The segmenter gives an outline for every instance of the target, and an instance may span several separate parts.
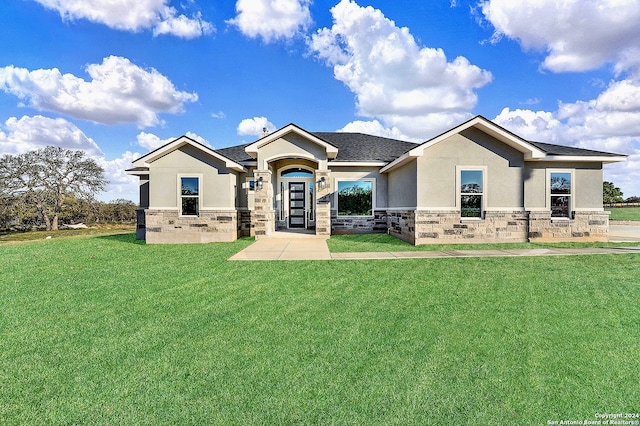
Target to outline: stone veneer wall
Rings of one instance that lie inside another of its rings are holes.
[[[252,219],[252,211],[248,210],[238,210],[238,236],[255,236],[255,225]]]
[[[331,211],[329,203],[317,203],[315,215],[316,215],[315,221],[316,231],[316,235],[327,236],[331,236]]]
[[[521,211],[486,211],[483,219],[473,219],[461,220],[459,211],[419,211],[415,211],[415,226],[416,244],[443,243],[474,243],[497,242],[526,242],[528,234],[528,213]]]
[[[271,178],[272,173],[269,171],[261,171],[257,170],[253,172],[256,180],[256,189],[254,193],[254,210],[252,214],[252,222],[255,228],[254,234],[257,238],[271,234],[275,231],[276,213],[273,207],[273,199],[274,193]],[[257,187],[259,178],[263,179],[263,185],[261,189]]]
[[[193,243],[226,242],[236,241],[238,232],[237,228],[238,220],[236,211],[215,211],[211,210],[201,211],[199,216],[190,216],[180,217],[178,210],[155,210],[149,209],[145,211],[146,239],[147,244],[170,243]]]
[[[398,238],[411,244],[415,244],[415,210],[407,210],[397,211],[388,211],[387,218],[388,234]]]
[[[458,210],[447,211],[407,210],[405,211],[389,211],[387,217],[388,230],[389,234],[413,244],[460,243],[517,242],[537,241],[542,242],[573,241],[608,241],[608,212],[601,211],[575,212],[573,219],[551,219],[550,212],[498,211],[486,211],[483,220],[461,220]]]
[[[315,179],[316,183],[314,187],[316,191],[315,219],[316,235],[323,236],[330,236],[332,232],[332,220],[331,201],[332,187],[329,171],[315,170]],[[325,187],[323,188],[318,184],[323,178],[325,181]]]
[[[584,241],[608,241],[609,217],[609,212],[603,211],[588,211],[574,212],[574,217],[571,219],[557,218],[551,218],[549,211],[530,213],[529,237],[530,241],[541,242]]]
[[[331,210],[331,229],[333,234],[345,234],[368,233],[383,233],[387,232],[388,225],[387,222],[387,210],[375,210],[373,217],[358,217],[352,216],[346,217],[342,216],[338,216],[336,210]]]

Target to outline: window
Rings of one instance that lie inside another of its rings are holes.
[[[357,181],[338,181],[337,186],[338,191],[337,200],[338,216],[373,216],[373,180],[359,180]]]
[[[308,187],[309,192],[308,195],[308,219],[309,221],[313,221],[315,220],[314,211],[315,200],[314,195],[314,184],[313,182],[309,182]]]
[[[188,216],[197,216],[199,213],[199,177],[180,177],[181,187],[181,215]]]
[[[571,214],[572,181],[572,173],[569,171],[558,171],[554,172],[550,172],[550,195],[551,217],[562,217],[569,218]]]
[[[314,175],[313,172],[300,168],[290,168],[292,169],[288,169],[281,172],[281,177],[286,178],[313,178]]]
[[[460,205],[461,217],[466,218],[481,218],[483,209],[484,185],[484,174],[483,170],[460,170]]]

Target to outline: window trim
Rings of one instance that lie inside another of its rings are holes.
[[[461,220],[472,220],[470,221],[484,220],[487,206],[487,166],[476,166],[470,165],[468,166],[456,165],[456,194],[455,207],[459,215]],[[482,192],[480,193],[481,199],[481,210],[480,217],[462,217],[462,203],[461,198],[463,194],[461,190],[462,176],[461,177],[463,171],[482,171]]]
[[[335,206],[336,214],[338,218],[370,218],[375,217],[376,203],[376,178],[335,178]],[[339,198],[339,183],[342,182],[371,182],[372,190],[371,211],[371,215],[340,215]]]
[[[202,189],[203,175],[190,173],[191,174],[177,174],[177,204],[179,215],[179,217],[199,217],[202,210],[202,201],[203,193]],[[186,196],[182,195],[182,178],[194,178],[198,179],[198,213],[195,215],[189,215],[183,214],[182,201],[183,197],[194,197],[192,196]]]
[[[550,213],[551,220],[571,220],[573,217],[575,209],[574,199],[575,195],[575,169],[564,169],[560,168],[556,169],[546,169],[546,206]],[[552,196],[551,191],[551,175],[554,173],[566,173],[570,174],[570,193],[567,195],[563,195],[569,198],[568,215],[566,216],[552,216],[552,205],[551,200]]]

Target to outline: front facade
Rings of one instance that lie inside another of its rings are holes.
[[[626,160],[622,155],[527,141],[479,116],[421,144],[355,133],[308,132],[292,123],[250,144],[213,150],[186,137],[182,137],[138,159],[128,173],[140,177],[140,209],[138,213],[138,237],[150,243],[184,243],[232,241],[241,236],[267,236],[283,230],[312,232],[323,237],[338,233],[363,233],[386,232],[413,244],[480,242],[570,241],[606,241],[608,237],[608,214],[602,206],[602,164]]]

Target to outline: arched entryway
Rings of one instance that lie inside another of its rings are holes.
[[[315,172],[312,166],[304,164],[288,164],[280,167],[276,172],[277,180],[276,178],[277,186],[275,192],[277,218],[276,230],[311,230],[315,229],[315,207],[316,203],[315,190]]]

